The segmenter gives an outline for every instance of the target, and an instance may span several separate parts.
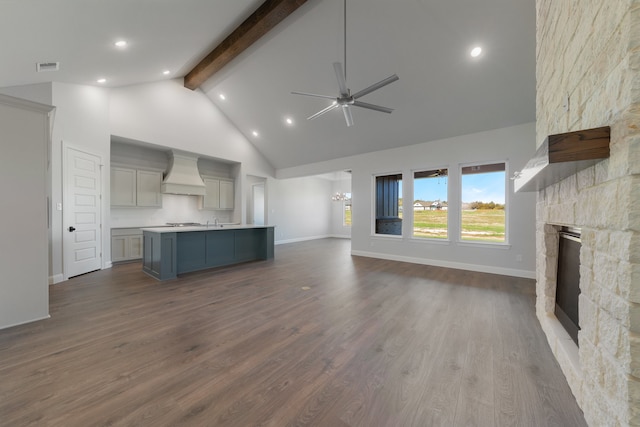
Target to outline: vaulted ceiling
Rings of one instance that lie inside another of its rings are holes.
[[[278,25],[204,83],[200,88],[277,169],[535,121],[535,6],[532,0],[347,0],[347,84],[354,92],[395,73],[401,80],[363,97],[362,101],[395,108],[391,115],[364,109],[353,109],[354,126],[348,128],[339,109],[308,122],[305,118],[331,104],[330,100],[291,95],[294,90],[337,96],[338,90],[332,62],[343,62],[343,0],[309,0]],[[115,87],[183,76],[261,5],[263,0],[48,0],[3,0],[0,4],[0,58],[0,87],[51,81],[96,85],[99,77],[107,79],[103,86]],[[35,73],[35,62],[60,61],[60,71]],[[469,55],[472,46],[481,45],[484,52],[475,59]],[[113,43],[121,38],[128,41],[126,48],[115,47]]]

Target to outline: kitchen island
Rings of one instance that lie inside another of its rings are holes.
[[[159,280],[174,279],[179,274],[217,267],[241,263],[249,261],[272,259],[274,255],[274,226],[236,225],[228,226],[195,226],[142,228],[144,241],[143,256],[143,271]]]

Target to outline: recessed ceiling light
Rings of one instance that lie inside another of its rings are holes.
[[[119,40],[119,41],[114,42],[115,46],[122,48],[127,46],[127,42],[124,40]]]
[[[289,117],[285,118],[285,120],[286,124],[291,125],[293,125],[293,119]]]
[[[478,57],[482,52],[482,48],[478,46],[476,46],[470,51],[470,55],[473,57]]]
[[[170,73],[170,71],[169,70],[165,70],[161,73],[164,75],[169,75]]]
[[[258,132],[254,130],[253,132],[252,130],[252,133],[254,137],[258,137],[259,135],[259,133]]]
[[[97,80],[97,83],[102,83],[100,84],[106,83],[106,79],[105,78],[101,78]]]

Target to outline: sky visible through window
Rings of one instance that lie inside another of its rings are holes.
[[[505,175],[505,171],[487,173],[462,175],[462,202],[469,203],[477,201],[486,202],[493,202],[501,204],[505,204],[505,193],[504,189]],[[447,188],[447,178],[443,178],[437,179],[419,179],[414,181],[414,193],[416,199],[427,201],[439,200],[444,201],[448,201]]]
[[[505,171],[492,172],[477,174],[462,175],[462,193],[461,198],[463,202],[468,203],[477,201],[486,202],[494,202],[500,204],[505,204]]]
[[[414,196],[416,200],[429,201],[431,202],[437,200],[444,201],[448,201],[447,188],[447,177],[436,177],[436,178],[414,179]]]

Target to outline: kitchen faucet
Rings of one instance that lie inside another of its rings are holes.
[[[219,224],[218,218],[216,217],[213,218],[214,222],[214,226],[217,227]],[[209,226],[209,222],[211,221],[207,220],[206,227],[208,228]]]

